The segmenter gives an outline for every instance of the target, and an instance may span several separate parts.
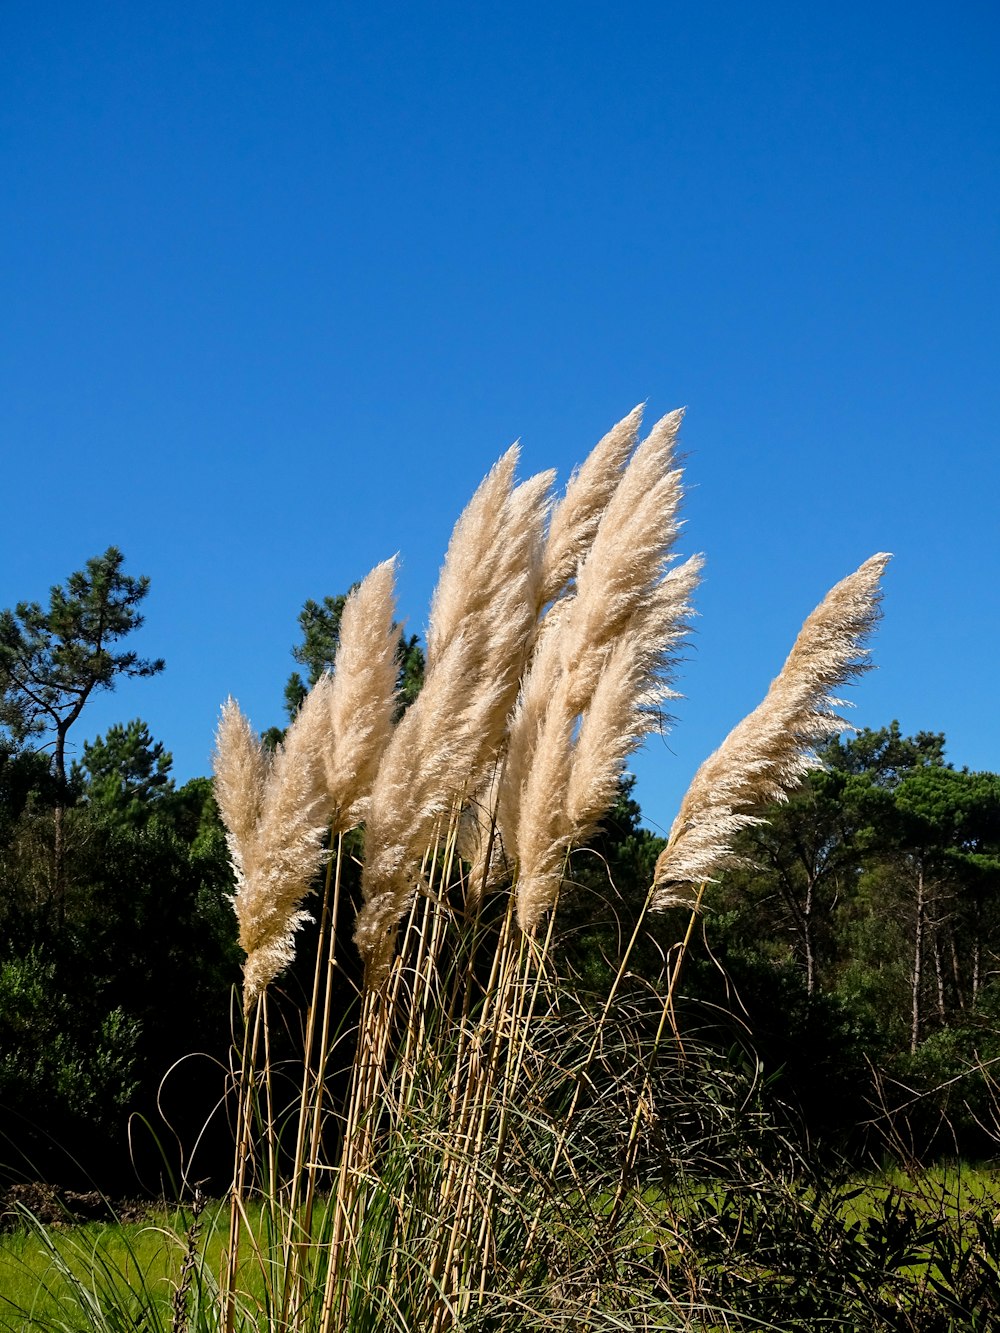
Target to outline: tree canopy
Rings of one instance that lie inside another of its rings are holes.
[[[0,722],[18,743],[38,735],[51,735],[56,773],[65,782],[65,737],[95,690],[113,690],[118,677],[150,677],[165,669],[163,659],[142,659],[133,649],[117,650],[116,645],[145,622],[139,608],[148,593],[149,579],[123,573],[124,554],[112,545],[101,555],[88,559],[84,569],[71,574],[64,584],[52,586],[47,609],[36,602],[19,602],[15,608],[0,612]]]

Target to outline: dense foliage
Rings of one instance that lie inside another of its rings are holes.
[[[191,1143],[222,1092],[229,1055],[231,994],[239,973],[225,840],[207,777],[175,787],[168,750],[138,718],[81,743],[76,763],[67,763],[67,737],[94,689],[112,689],[117,675],[151,675],[163,667],[117,645],[138,623],[148,583],[123,574],[121,553],[112,548],[52,591],[48,610],[29,602],[0,615],[0,1096],[8,1142],[0,1156],[12,1170],[64,1180],[73,1173],[70,1157],[108,1186],[130,1172],[129,1116],[145,1184],[159,1185],[151,1134],[135,1130],[143,1116],[162,1141]],[[808,1134],[838,1147],[908,1155],[993,1153],[997,1126],[992,1069],[1000,1054],[1000,775],[953,769],[939,733],[905,737],[896,723],[835,742],[791,799],[741,836],[741,864],[707,892],[699,929],[703,943],[688,955],[683,976],[682,1020],[718,1049],[759,1055],[775,1098]],[[575,853],[561,908],[558,954],[568,974],[598,993],[612,973],[642,906],[661,841],[645,829],[630,780],[590,846]],[[343,597],[305,606],[295,658],[313,682],[333,661]],[[679,909],[657,918],[631,957],[634,987],[660,986],[688,915]],[[414,638],[399,639],[404,703],[419,690],[423,656]],[[204,1141],[205,1176],[228,1169],[227,1127],[218,1116],[219,1152]],[[293,991],[309,972],[307,932],[302,967],[282,982]],[[306,686],[294,673],[285,694],[292,711]]]

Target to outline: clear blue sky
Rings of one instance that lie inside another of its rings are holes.
[[[0,13],[0,422],[3,468],[0,606],[35,597],[113,542],[153,581],[140,648],[168,660],[162,678],[129,683],[89,708],[76,739],[140,715],[173,753],[179,779],[206,772],[218,705],[232,691],[261,728],[278,722],[301,602],[343,590],[387,554],[401,552],[400,610],[419,632],[452,522],[494,457],[520,436],[525,472],[555,465],[563,478],[614,420],[645,398],[652,416],[685,404],[690,496],[682,551],[704,551],[709,562],[675,730],[635,764],[646,819],[667,825],[695,766],[764,692],[805,616],[829,586],[878,549],[894,551],[873,672],[854,690],[856,724],[946,731],[953,763],[997,769],[1000,250],[1000,13],[993,3],[531,4],[114,3],[8,2]]]

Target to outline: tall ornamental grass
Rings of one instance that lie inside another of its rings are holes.
[[[234,701],[223,706],[215,753],[216,793],[229,836],[244,973],[245,1034],[236,1079],[236,1159],[218,1317],[223,1329],[347,1330],[700,1327],[696,1291],[664,1322],[663,1193],[649,1164],[668,1125],[669,1070],[684,1053],[668,1036],[686,937],[672,954],[663,985],[642,998],[623,985],[634,943],[650,916],[680,902],[695,907],[742,827],[803,776],[817,743],[842,728],[834,692],[866,666],[864,643],[877,617],[880,578],[888,557],[877,554],[835,587],[807,621],[766,697],[698,771],[674,824],[633,938],[601,1003],[583,1002],[556,972],[552,944],[571,851],[587,839],[613,802],[628,757],[663,718],[688,630],[702,559],[676,560],[683,486],[675,450],[681,414],[666,415],[640,440],[640,408],[606,434],[557,499],[551,472],[518,481],[516,446],[490,470],[456,525],[430,609],[426,681],[414,704],[398,719],[393,561],[378,565],[346,601],[334,671],[318,680],[276,751],[267,752]],[[294,956],[298,929],[315,912],[320,942],[302,1024],[304,1057],[292,1081],[276,1062],[272,985]],[[346,835],[363,828],[360,904],[348,900]],[[361,958],[355,997],[345,1010],[344,959],[348,935]],[[307,900],[321,873],[325,887],[317,906]]]

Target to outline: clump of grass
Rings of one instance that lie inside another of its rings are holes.
[[[556,973],[552,943],[568,857],[612,804],[625,763],[670,700],[702,561],[674,564],[683,486],[675,455],[680,413],[667,415],[639,442],[640,408],[608,432],[556,503],[550,473],[516,482],[517,448],[500,458],[457,523],[432,603],[425,686],[397,723],[391,565],[378,566],[347,604],[334,672],[315,685],[273,759],[268,759],[235,704],[226,704],[217,739],[217,789],[237,875],[246,1034],[238,1082],[237,1154],[220,1312],[227,1333],[249,1317],[240,1285],[249,1262],[266,1292],[252,1319],[269,1330],[451,1329],[483,1327],[643,1327],[656,1316],[650,1292],[667,1288],[680,1326],[694,1326],[699,1302],[663,1284],[651,1265],[656,1214],[645,1201],[651,1175],[639,1176],[665,1123],[666,1035],[686,939],[649,1011],[634,1013],[622,992],[631,944],[602,1003],[582,1002]],[[805,771],[812,745],[833,726],[832,693],[859,670],[887,556],[875,556],[830,593],[806,624],[766,700],[703,766],[681,808],[642,915],[699,895],[737,830]],[[306,1054],[291,1098],[272,1060],[268,989],[292,955],[308,886],[327,855],[327,877],[314,982],[303,1024]],[[343,833],[363,819],[362,902],[352,932],[365,967],[352,1014],[333,1011],[347,921]],[[349,1092],[337,1100],[330,1093],[342,1071]]]

